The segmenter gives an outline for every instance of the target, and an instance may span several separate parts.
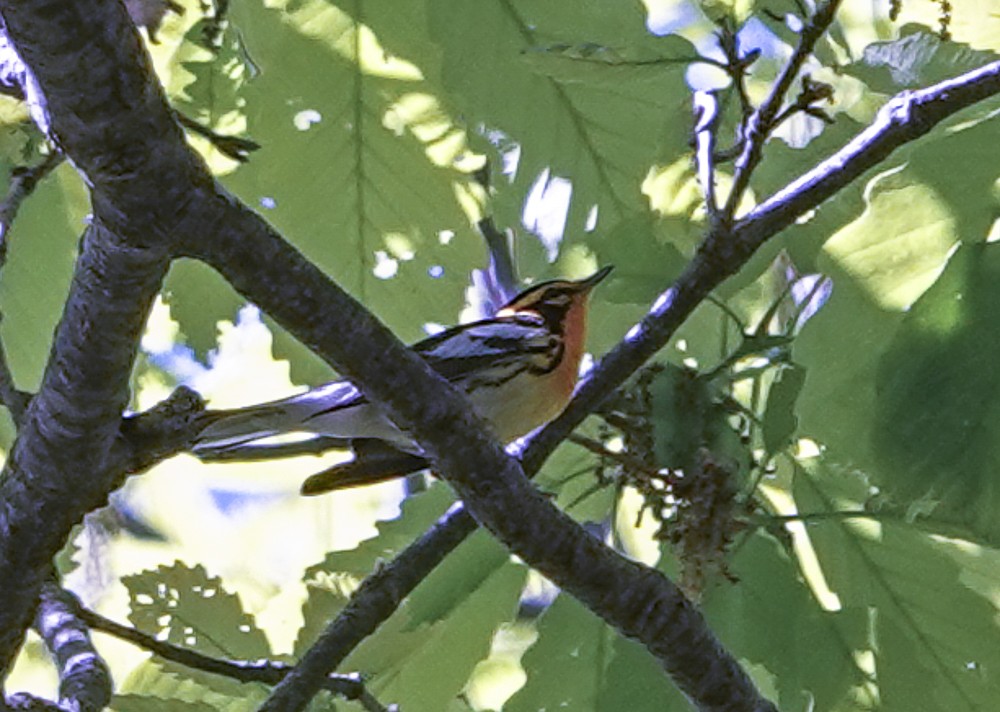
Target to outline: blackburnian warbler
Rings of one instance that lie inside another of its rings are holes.
[[[477,413],[493,426],[495,434],[506,444],[554,419],[568,403],[576,383],[585,340],[589,293],[612,269],[607,267],[580,281],[549,281],[529,288],[512,299],[491,318],[456,326],[412,346],[434,369],[467,395]],[[206,424],[193,448],[195,454],[209,459],[261,439],[292,432],[316,434],[350,442],[356,459],[312,476],[303,485],[303,494],[313,494],[392,479],[428,466],[417,443],[396,426],[349,381],[336,381],[290,398],[244,408],[206,413]]]

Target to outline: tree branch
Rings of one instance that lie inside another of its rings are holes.
[[[79,603],[74,595],[50,581],[43,585],[34,625],[54,658],[59,672],[59,708],[76,712],[98,711],[104,709],[111,699],[112,691],[112,681],[109,669],[93,647],[87,626],[77,614]]]
[[[239,661],[221,659],[205,655],[197,651],[181,647],[165,642],[134,628],[120,624],[79,605],[76,600],[75,614],[91,628],[129,642],[166,660],[197,670],[226,677],[244,683],[261,683],[273,685],[281,681],[292,669],[290,665],[269,661]],[[365,693],[364,683],[359,675],[328,675],[323,685],[323,689],[351,700],[360,699]]]
[[[36,122],[67,155],[91,185],[94,219],[84,234],[70,292],[39,392],[32,401],[0,482],[0,660],[0,677],[4,676],[32,618],[40,586],[53,556],[64,544],[73,525],[89,511],[103,504],[122,474],[108,469],[107,453],[117,437],[129,395],[128,380],[142,328],[168,265],[167,235],[195,228],[185,222],[185,204],[204,192],[214,192],[214,182],[197,157],[184,144],[182,133],[166,103],[136,32],[121,3],[6,0],[0,6],[7,42],[2,43],[3,65],[14,69],[3,78],[19,82]]]
[[[104,503],[114,481],[105,466],[106,455],[119,430],[121,415],[129,399],[128,378],[146,316],[166,271],[167,261],[161,252],[128,247],[97,223],[86,231],[64,315],[57,328],[53,349],[39,392],[32,400],[0,482],[0,580],[7,583],[0,588],[0,671],[6,671],[32,616],[41,584],[53,556],[63,546],[71,529],[85,513]]]
[[[775,126],[774,121],[793,82],[818,41],[825,33],[835,16],[841,0],[823,0],[813,17],[803,27],[798,44],[767,97],[750,118],[743,141],[743,151],[737,160],[732,189],[727,198],[724,213],[729,220],[733,219],[740,200],[749,184],[750,178],[761,158],[764,144]]]

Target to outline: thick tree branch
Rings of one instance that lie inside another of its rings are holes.
[[[155,79],[137,34],[120,3],[22,0],[0,2],[0,12],[9,43],[3,43],[2,65],[13,69],[4,76],[19,82],[36,121],[75,164],[92,187],[94,222],[84,235],[72,286],[41,387],[29,408],[0,483],[0,677],[4,677],[33,614],[41,582],[55,553],[63,546],[72,526],[91,510],[103,504],[123,473],[108,468],[108,453],[119,432],[122,413],[129,399],[128,380],[142,327],[169,263],[165,236],[191,226],[184,222],[186,202],[214,189],[212,179],[196,156],[189,150]]]
[[[86,231],[65,312],[56,332],[53,351],[38,394],[32,400],[0,483],[0,671],[7,670],[33,614],[38,593],[53,556],[64,544],[72,527],[89,511],[103,504],[114,483],[105,466],[106,455],[118,434],[123,410],[129,401],[128,378],[145,318],[165,273],[168,260],[160,252],[126,246],[97,223]]]

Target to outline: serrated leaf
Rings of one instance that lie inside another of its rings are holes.
[[[247,124],[245,111],[246,103],[242,93],[247,81],[258,71],[247,53],[241,37],[231,24],[225,24],[217,46],[206,47],[206,32],[212,20],[203,18],[190,27],[170,62],[169,82],[166,87],[172,98],[174,107],[202,125],[224,136],[240,136],[246,132]],[[211,168],[220,172],[232,171],[237,165],[233,158],[224,156],[210,143],[192,133],[191,138],[207,157]]]
[[[612,224],[627,213],[645,208],[639,188],[650,164],[650,156],[658,156],[671,163],[687,150],[682,132],[666,130],[666,121],[689,103],[683,65],[668,66],[648,77],[631,81],[566,84],[536,73],[523,56],[533,48],[558,44],[578,45],[582,41],[605,47],[628,47],[628,52],[674,56],[696,52],[680,50],[681,40],[655,38],[646,28],[644,15],[639,5],[512,2],[467,3],[448,0],[431,4],[430,31],[444,52],[444,82],[453,102],[471,122],[480,122],[520,147],[517,172],[511,189],[498,196],[498,216],[503,224],[519,223],[524,198],[543,171],[572,179],[572,191],[566,227],[570,240],[583,234],[593,205],[598,207],[598,222]]]
[[[452,490],[443,482],[437,482],[426,490],[404,500],[399,517],[377,523],[378,534],[350,550],[330,552],[321,563],[307,569],[304,576],[306,580],[320,573],[342,572],[357,576],[367,575],[381,561],[390,560],[410,544],[445,513],[455,500]]]
[[[866,612],[860,608],[836,612],[824,610],[798,576],[795,563],[775,540],[758,532],[737,546],[730,565],[737,581],[720,581],[704,595],[703,608],[712,628],[735,655],[763,667],[776,677],[779,693],[778,707],[783,710],[809,710],[813,699],[817,709],[828,709],[851,696],[854,687],[862,683],[863,673],[852,659],[853,651],[864,647],[867,639]]]
[[[268,694],[268,686],[257,683],[241,683],[225,676],[211,674],[195,669],[152,658],[139,664],[122,684],[120,692],[112,701],[111,708],[120,712],[165,712],[176,709],[185,712],[202,712],[207,709],[222,712],[249,712],[257,708]]]
[[[919,699],[918,708],[930,712],[961,709],[989,709],[1000,694],[1000,627],[997,623],[997,569],[979,571],[975,589],[965,582],[966,573],[947,549],[952,548],[963,556],[996,558],[996,551],[961,541],[948,541],[934,534],[934,517],[911,524],[890,517],[818,518],[806,531],[823,571],[819,574],[844,607],[871,607],[874,678],[887,709],[903,710]],[[795,473],[795,500],[800,511],[812,513],[862,510],[870,491],[868,483],[854,471],[806,461]]]
[[[114,696],[109,705],[108,709],[118,712],[218,712],[218,707],[204,702],[190,702],[161,697],[137,694],[120,694]]]
[[[865,48],[862,59],[843,68],[845,72],[865,81],[872,90],[888,94],[894,94],[904,89],[921,88],[987,64],[999,56],[994,52],[975,50],[965,44],[943,40],[926,28],[919,25],[906,25],[900,31],[900,38],[893,41],[874,43]]]
[[[245,612],[238,596],[225,590],[219,577],[209,576],[201,564],[190,568],[178,562],[171,566],[159,566],[156,570],[123,577],[122,582],[129,591],[131,608],[129,618],[133,625],[150,634],[161,636],[169,642],[212,655],[238,659],[258,659],[270,655],[270,647],[264,633],[257,627],[253,616]]]
[[[482,242],[469,223],[479,215],[476,182],[455,163],[469,155],[463,128],[442,102],[437,76],[439,56],[422,31],[426,24],[421,3],[397,7],[368,4],[362,17],[355,17],[352,9],[316,2],[234,5],[229,16],[244,48],[259,65],[259,73],[240,87],[236,98],[244,101],[249,134],[264,147],[226,179],[226,186],[251,206],[260,209],[299,249],[400,333],[404,340],[417,340],[426,322],[453,324],[460,309],[469,267],[481,266]],[[202,354],[213,345],[216,320],[233,318],[233,297],[203,299],[219,290],[218,278],[181,266],[168,279],[172,306],[192,346]],[[275,341],[277,355],[291,359],[295,379],[316,382],[330,379],[329,368],[281,331]]]
[[[477,663],[488,656],[492,639],[499,625],[511,620],[515,614],[527,571],[523,566],[513,563],[508,556],[491,555],[491,570],[481,571],[473,588],[465,572],[452,572],[436,582],[442,572],[436,571],[413,592],[412,597],[437,596],[450,579],[465,590],[451,596],[446,613],[433,600],[425,600],[412,610],[407,602],[379,630],[377,634],[365,640],[344,662],[342,668],[363,672],[370,676],[367,686],[380,700],[405,702],[407,712],[437,712],[445,708],[464,688]],[[479,532],[477,545],[473,539],[462,546],[501,548],[483,532]],[[429,586],[427,595],[420,591]]]
[[[395,519],[378,523],[378,534],[350,550],[330,552],[322,562],[307,569],[303,577],[307,585],[307,597],[303,607],[303,625],[297,636],[293,653],[300,657],[347,601],[354,587],[382,561],[390,560],[411,543],[439,518],[455,500],[449,487],[443,483],[437,483],[426,491],[404,500],[400,516]]]

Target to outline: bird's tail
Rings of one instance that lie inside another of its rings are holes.
[[[382,482],[402,477],[428,467],[428,461],[420,456],[404,452],[384,443],[373,441],[358,440],[351,445],[356,457],[353,461],[336,465],[328,469],[315,474],[306,479],[301,488],[301,494],[308,496],[319,495],[324,493]]]
[[[191,450],[197,457],[209,459],[257,440],[296,430],[303,418],[302,407],[296,407],[293,398],[255,406],[228,410],[206,411],[201,417],[203,425]]]

